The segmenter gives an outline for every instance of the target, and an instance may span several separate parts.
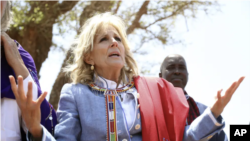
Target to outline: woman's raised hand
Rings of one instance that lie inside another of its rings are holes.
[[[213,113],[216,118],[221,114],[225,107],[229,102],[230,101],[232,96],[241,83],[244,79],[246,77],[240,77],[238,81],[236,81],[226,90],[225,95],[221,96],[222,89],[217,92],[217,94],[216,99],[214,104],[211,108],[212,113]]]
[[[42,137],[42,128],[40,124],[41,118],[40,106],[42,102],[45,98],[47,94],[47,92],[44,92],[36,101],[32,100],[32,82],[29,82],[28,84],[28,88],[27,97],[25,94],[23,87],[23,78],[22,76],[18,76],[18,87],[16,84],[15,80],[13,76],[9,76],[10,81],[11,83],[11,87],[16,99],[16,101],[21,111],[22,117],[23,121],[24,119],[25,124],[29,131],[33,136],[34,137]]]

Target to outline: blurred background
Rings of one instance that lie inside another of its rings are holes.
[[[69,78],[65,76],[61,69],[67,61],[71,61],[71,55],[68,51],[75,37],[79,34],[79,30],[86,20],[96,14],[109,11],[122,17],[126,22],[128,38],[130,42],[132,51],[140,69],[141,76],[149,76],[158,77],[161,63],[166,56],[173,53],[182,55],[186,60],[189,73],[189,80],[186,87],[186,91],[197,101],[209,106],[213,104],[214,97],[219,89],[225,90],[235,81],[241,76],[247,76],[235,93],[231,101],[225,109],[222,115],[226,122],[226,126],[224,130],[229,138],[229,124],[249,124],[250,120],[250,1],[153,1],[60,1],[12,1],[13,20],[13,24],[8,33],[12,38],[17,40],[34,58],[39,76],[41,87],[43,91],[48,91],[47,99],[53,106],[56,110],[60,95],[60,91],[63,85],[69,82]]]

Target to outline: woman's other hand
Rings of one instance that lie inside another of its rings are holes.
[[[246,77],[242,77],[237,81],[236,81],[226,90],[225,95],[221,96],[222,89],[217,92],[217,94],[216,99],[214,104],[211,108],[211,110],[213,114],[215,117],[216,118],[221,114],[225,107],[229,102],[230,101],[232,96],[241,83],[244,79]]]
[[[1,32],[1,48],[3,44],[5,56],[8,63],[14,71],[16,75],[17,76],[21,75],[22,76],[25,78],[28,77],[29,73],[29,72],[24,63],[20,55],[16,44],[13,39],[10,38],[5,32]]]
[[[16,99],[18,105],[21,111],[22,117],[24,121],[27,128],[32,135],[33,137],[38,138],[42,137],[42,128],[40,124],[41,118],[40,106],[42,102],[45,98],[47,94],[47,92],[44,92],[36,101],[32,100],[32,82],[29,82],[28,85],[28,89],[27,96],[25,95],[23,87],[23,78],[22,76],[18,76],[18,87],[16,84],[15,80],[13,76],[9,76],[10,81],[11,83],[11,87]]]

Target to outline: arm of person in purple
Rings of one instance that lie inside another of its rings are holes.
[[[52,105],[45,99],[42,103],[40,109],[41,107],[41,124],[53,135],[55,125],[57,124],[57,120],[56,113]],[[38,98],[42,93],[38,79],[37,74],[37,73],[34,61],[30,54],[25,50],[24,50],[20,44],[19,43],[18,49],[21,56],[27,68],[33,79],[37,85],[38,91]]]
[[[3,57],[2,55],[1,60],[1,98],[8,98],[15,99],[15,97],[11,89],[11,87],[9,79],[9,75],[13,75],[15,78],[16,79],[17,77],[14,72],[14,71],[8,64],[4,55]],[[56,113],[51,104],[50,105],[46,99],[42,102],[40,109],[41,109],[41,124],[53,135],[54,130],[53,132],[55,126],[57,123]],[[16,41],[15,41],[17,45],[18,50],[23,61],[25,65],[33,79],[37,86],[38,94],[37,98],[38,97],[42,94],[42,93],[38,79],[37,74],[36,67],[33,59],[31,55]]]

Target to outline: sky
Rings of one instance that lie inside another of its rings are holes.
[[[218,90],[222,89],[225,91],[234,81],[238,80],[241,76],[245,76],[245,79],[234,94],[231,100],[224,110],[222,115],[226,123],[225,132],[229,138],[229,125],[236,124],[250,124],[250,1],[218,1],[221,5],[221,12],[217,12],[217,15],[207,16],[204,14],[198,14],[197,19],[188,19],[186,24],[183,18],[178,19],[175,25],[175,36],[185,40],[186,46],[179,44],[165,46],[156,48],[157,45],[148,45],[146,50],[151,53],[140,57],[135,55],[136,60],[138,63],[139,67],[146,66],[151,63],[156,64],[148,67],[151,73],[145,76],[151,76],[158,77],[160,65],[163,59],[168,55],[173,53],[182,55],[186,61],[189,74],[189,80],[186,89],[187,93],[197,101],[209,106],[213,104],[215,96]],[[50,93],[51,89],[59,71],[65,55],[65,53],[59,51],[57,49],[50,51],[48,59],[43,64],[40,73],[41,77],[40,82],[42,89]],[[53,37],[53,40],[57,43],[63,44],[67,48],[71,43],[75,34],[74,31],[64,38],[58,37]],[[49,95],[45,98],[49,99]]]

